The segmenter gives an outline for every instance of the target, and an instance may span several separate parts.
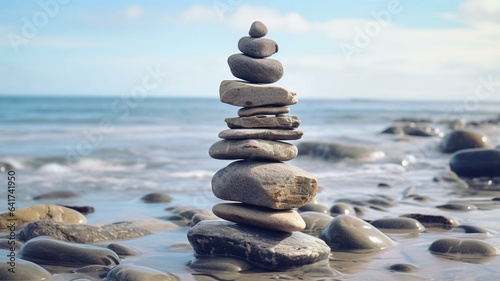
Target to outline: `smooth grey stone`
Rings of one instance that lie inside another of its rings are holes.
[[[378,251],[390,248],[395,246],[395,242],[373,226],[362,220],[356,217],[348,215],[338,215],[329,223],[320,235],[320,238],[326,242],[333,251],[343,251],[359,253],[366,253]]]
[[[405,217],[414,219],[420,222],[424,227],[429,228],[439,228],[448,230],[458,225],[458,222],[453,218],[447,216],[441,215],[429,215],[414,213],[410,214],[404,214],[399,217]]]
[[[300,213],[301,218],[302,217],[306,224],[306,226],[303,232],[314,236],[317,237],[330,222],[334,218],[324,213],[322,213],[308,211],[310,212],[304,212]]]
[[[60,190],[62,191],[55,191],[44,193],[40,195],[33,197],[34,200],[53,199],[72,198],[81,196],[79,195],[81,194],[73,191]]]
[[[211,220],[220,220],[220,218],[214,215],[196,214],[192,217],[192,218],[188,226],[193,226],[197,224],[202,221]]]
[[[438,136],[442,136],[442,132],[438,129],[420,125],[417,125],[412,123],[412,124],[397,125],[391,126],[383,130],[381,133],[386,134],[405,135],[412,136],[427,137]]]
[[[265,128],[272,129],[287,129],[291,130],[297,128],[301,123],[300,119],[296,116],[280,116],[276,117],[262,116],[253,116],[247,117],[226,118],[225,121],[230,129],[250,129],[254,128],[259,129]]]
[[[77,206],[59,205],[61,206],[70,209],[74,210],[84,215],[90,214],[95,212],[95,208],[91,206]]]
[[[225,160],[232,159],[262,160],[285,161],[293,160],[297,155],[298,152],[297,147],[289,143],[268,140],[256,139],[248,139],[244,140],[222,140],[215,143],[210,147],[209,154],[212,158]]]
[[[231,140],[240,139],[254,139],[277,140],[296,140],[302,138],[303,132],[297,129],[291,130],[265,129],[228,129],[219,133],[218,136],[223,139]]]
[[[279,162],[247,161],[237,161],[230,164],[226,167],[218,171],[212,178],[212,190],[215,196],[224,200],[236,201],[258,206],[267,207],[273,209],[289,209],[299,207],[306,204],[312,200],[316,194],[318,189],[318,183],[316,178],[299,168],[294,166]]]
[[[267,34],[268,30],[267,28],[262,22],[258,21],[254,21],[251,26],[249,30],[249,34],[251,37],[258,38],[263,37]]]
[[[386,188],[386,187],[390,187],[392,186],[386,183],[379,183],[378,182],[377,187]]]
[[[44,220],[42,221],[35,221],[28,224],[25,227],[20,233],[19,238],[26,241],[39,236],[49,236],[64,241],[80,243],[94,243],[111,240],[118,240],[136,238],[151,234],[151,232],[142,228],[134,227],[128,222],[117,223],[100,226],[66,224],[56,223]]]
[[[400,263],[396,263],[398,264],[394,264],[389,267],[389,270],[397,272],[403,272],[407,273],[417,271],[418,269],[417,267],[410,264]]]
[[[452,155],[449,165],[451,170],[459,176],[464,177],[500,177],[500,149],[480,149],[472,149],[462,150]]]
[[[127,246],[116,243],[109,243],[111,244],[107,245],[107,248],[111,250],[120,256],[134,256],[139,254],[139,252]]]
[[[290,112],[290,108],[285,106],[264,106],[260,107],[245,107],[238,110],[237,114],[241,117],[246,117],[260,115],[275,115],[286,114]]]
[[[219,94],[221,102],[232,105],[247,108],[257,108],[265,106],[284,106],[296,104],[298,101],[298,95],[294,92],[288,90],[282,87],[270,85],[266,85],[254,84],[243,81],[233,80],[223,80],[220,85],[219,90]]]
[[[278,44],[273,40],[266,38],[256,38],[245,36],[239,39],[238,45],[238,49],[244,54],[251,57],[258,58],[265,58],[270,56],[278,52]]]
[[[371,148],[359,146],[339,144],[337,143],[311,142],[302,142],[298,144],[299,155],[308,155],[308,156],[320,158],[327,161],[331,160],[336,161],[340,159],[350,158],[357,160],[377,160],[385,157],[385,153],[381,151]]]
[[[277,60],[269,58],[254,58],[247,56],[243,54],[234,54],[229,57],[227,61],[230,68],[231,73],[236,77],[252,83],[272,83],[276,82],[282,78],[284,72],[282,64]]]
[[[458,225],[452,229],[453,232],[470,233],[476,233],[491,234],[495,232],[493,232],[487,229],[481,227],[470,225]]]
[[[443,238],[435,241],[428,248],[431,253],[459,258],[482,258],[488,256],[496,256],[500,254],[500,250],[495,246],[485,241],[472,239],[448,238]]]
[[[315,203],[308,203],[298,208],[298,212],[300,212],[300,213],[309,211],[322,213],[326,214],[330,214],[329,209],[328,207],[321,204]]]
[[[120,263],[120,259],[116,253],[108,249],[96,246],[79,244],[62,241],[48,237],[38,237],[30,240],[23,245],[19,251],[19,255],[22,259],[31,261],[39,264],[76,266],[95,265],[116,265]]]
[[[11,260],[7,257],[3,256],[0,259],[0,280],[11,281],[48,281],[52,280],[52,275],[46,270],[40,266],[32,262],[17,258],[16,257],[15,264],[10,264]],[[14,271],[15,272],[9,271],[9,269]]]
[[[102,265],[89,265],[78,269],[73,272],[83,274],[91,278],[95,278],[96,279],[100,278],[104,278],[108,275],[107,274],[111,269],[111,267]]]
[[[188,239],[196,253],[201,256],[213,257],[214,256],[225,256],[243,259],[256,266],[270,269],[281,270],[301,266],[318,262],[328,259],[330,251],[329,247],[322,241],[312,236],[299,232],[284,232],[265,229],[229,222],[208,221],[201,222],[188,231]]]
[[[11,251],[13,249],[18,250],[23,244],[23,243],[17,240],[13,240],[6,238],[0,238],[0,249],[3,249]]]
[[[119,265],[116,266],[108,272],[106,281],[175,281],[179,280],[176,276],[151,268],[142,266],[130,265]]]
[[[331,215],[334,216],[341,214],[348,215],[356,215],[356,212],[351,204],[340,202],[339,203],[335,203],[335,204],[331,206],[329,210]]]
[[[155,192],[144,195],[141,199],[142,201],[146,203],[167,203],[172,201],[172,197],[170,195],[162,193]]]
[[[425,227],[418,221],[414,219],[410,218],[400,217],[394,218],[383,218],[374,220],[369,223],[384,233],[420,233],[425,231]]]
[[[446,203],[448,204],[444,204],[436,206],[436,208],[446,210],[457,211],[461,211],[463,212],[477,210],[477,208],[475,205],[464,203]]]
[[[213,215],[212,211],[201,209],[195,208],[188,206],[175,206],[173,207],[169,207],[165,209],[165,210],[178,215],[188,220],[191,220],[194,215],[199,214],[209,215]]]
[[[384,207],[390,207],[394,206],[394,204],[393,200],[381,197],[376,197],[374,198],[368,199],[366,202],[372,205],[374,205]]]
[[[240,259],[228,257],[209,257],[211,258],[198,257],[190,262],[188,265],[190,268],[198,272],[209,272],[214,271],[218,272],[222,271],[229,272],[240,272],[248,270],[252,268],[253,266],[247,262]]]
[[[453,153],[457,151],[466,149],[475,148],[488,148],[491,146],[486,135],[479,131],[468,129],[461,129],[452,131],[446,134],[439,144],[439,148],[441,152],[446,153]]]

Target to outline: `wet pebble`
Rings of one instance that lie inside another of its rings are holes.
[[[345,203],[339,202],[341,203],[337,203],[331,206],[329,210],[331,215],[333,216],[341,214],[348,215],[356,215],[356,212],[352,205]]]
[[[410,214],[405,214],[400,216],[414,219],[420,222],[424,227],[429,228],[439,228],[449,230],[458,225],[458,222],[453,218],[447,216],[441,215],[429,215],[414,213]]]
[[[62,205],[60,206],[65,207],[76,211],[84,215],[90,214],[95,212],[95,211],[94,207],[90,206],[72,206]]]
[[[199,272],[214,271],[240,272],[248,270],[252,268],[252,265],[240,259],[233,258],[227,257],[216,257],[206,258],[200,257],[193,260],[188,264],[190,268]]]
[[[500,149],[466,149],[468,150],[463,150],[456,153],[451,157],[449,165],[451,170],[459,176],[464,177],[500,177]]]
[[[396,263],[398,264],[394,264],[389,267],[389,270],[397,272],[402,272],[407,273],[417,271],[418,269],[417,267],[410,264],[400,263]]]
[[[167,203],[172,201],[172,197],[170,195],[162,193],[155,192],[144,195],[141,199],[142,201],[146,203]]]
[[[107,248],[111,250],[120,256],[134,256],[139,254],[140,253],[136,250],[128,247],[121,244],[115,243],[109,243],[111,244],[107,245]]]
[[[213,220],[221,220],[220,218],[214,215],[199,214],[195,214],[192,218],[188,226],[193,226],[197,224],[202,221]]]
[[[464,203],[449,203],[445,204],[436,206],[436,208],[445,210],[458,211],[466,212],[469,211],[477,210],[477,208],[475,205]]]
[[[443,238],[435,241],[429,246],[429,251],[434,254],[436,254],[458,258],[482,258],[488,256],[496,256],[500,254],[500,250],[495,246],[485,241],[472,239],[447,238]]]
[[[384,218],[373,220],[370,224],[385,233],[419,233],[424,231],[425,227],[418,221],[414,219],[401,217],[397,217],[395,218]]]
[[[58,191],[54,191],[41,194],[32,198],[35,200],[54,199],[72,198],[81,196],[80,195],[80,193],[72,191],[62,190]]]
[[[300,214],[306,224],[306,226],[303,232],[318,237],[319,235],[328,224],[328,223],[334,218],[329,215],[317,212],[302,212]]]
[[[476,130],[466,129],[458,129],[460,130],[455,130],[448,133],[444,136],[438,148],[444,153],[453,153],[457,151],[466,149],[475,148],[485,148],[491,146],[485,134],[481,132]]]
[[[11,240],[7,238],[0,238],[0,249],[10,250],[13,249],[19,249],[23,244],[23,243],[17,240]]]
[[[111,270],[111,267],[102,265],[89,265],[78,269],[73,272],[78,273],[79,273],[89,277],[89,278],[93,278],[97,279],[101,278],[105,278],[110,270]]]
[[[46,270],[40,266],[32,262],[26,260],[20,259],[16,259],[14,264],[11,265],[10,262],[7,258],[2,256],[0,259],[0,280],[19,281],[48,281],[52,280],[52,275]],[[14,272],[8,270],[13,268]]]
[[[131,265],[120,265],[115,267],[108,272],[106,281],[175,281],[179,280],[176,276],[151,268],[141,266]]]
[[[493,232],[487,229],[481,227],[470,225],[458,225],[452,229],[453,232],[470,233],[476,233],[491,234],[495,232]]]
[[[301,213],[303,212],[307,212],[309,211],[322,213],[329,214],[330,212],[328,207],[321,204],[313,203],[309,203],[307,204],[302,206],[297,209],[297,211]]]

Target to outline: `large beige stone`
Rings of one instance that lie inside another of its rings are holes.
[[[219,92],[221,102],[236,106],[249,107],[272,106],[283,106],[296,104],[298,102],[298,98],[297,94],[281,87],[268,85],[261,85],[235,80],[223,80],[220,85]]]
[[[209,154],[212,158],[219,159],[232,159],[265,160],[286,161],[294,159],[297,155],[298,151],[294,145],[288,143],[276,141],[256,139],[247,139],[245,140],[222,140],[215,143],[209,148]]]
[[[86,218],[80,213],[71,209],[65,207],[54,205],[35,205],[29,207],[18,209],[13,212],[13,216],[11,216],[11,212],[9,211],[0,214],[0,229],[4,229],[9,227],[12,222],[16,222],[16,226],[26,223],[39,220],[49,220],[56,222],[71,224],[86,224],[87,222]]]

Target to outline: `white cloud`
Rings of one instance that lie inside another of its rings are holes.
[[[142,7],[138,6],[128,6],[123,12],[124,17],[127,19],[135,19],[139,17],[143,14],[144,11]]]
[[[475,24],[483,24],[485,23],[500,24],[500,1],[496,0],[466,0],[460,7],[460,18],[470,23]]]

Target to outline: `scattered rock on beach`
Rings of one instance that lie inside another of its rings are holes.
[[[306,155],[314,157],[322,158],[324,160],[331,160],[335,161],[340,159],[349,158],[357,160],[377,160],[385,157],[385,153],[381,151],[374,149],[366,147],[334,143],[314,142],[300,142],[298,146],[299,155]]]
[[[458,225],[458,223],[456,219],[447,216],[441,215],[429,215],[423,214],[414,213],[410,214],[404,214],[399,217],[405,217],[414,219],[420,222],[424,227],[429,228],[439,228],[448,230]]]
[[[90,279],[93,280],[92,278],[99,280],[106,277],[108,272],[111,270],[111,266],[97,265],[88,265],[75,270],[74,273],[80,274],[84,275]],[[76,281],[80,279],[78,279],[73,280]]]
[[[492,231],[484,228],[472,225],[458,225],[452,229],[453,232],[470,233],[476,233],[489,234],[496,233]]]
[[[466,212],[469,211],[477,210],[477,207],[474,205],[466,203],[446,203],[448,204],[444,204],[436,206],[436,208],[445,210],[458,211]]]
[[[167,203],[172,201],[172,197],[170,195],[163,193],[155,192],[144,195],[141,199],[142,201],[146,203]]]
[[[176,281],[180,279],[175,276],[152,268],[142,266],[130,265],[120,265],[116,266],[108,272],[106,281]]]
[[[140,253],[136,250],[121,244],[115,243],[111,243],[105,247],[109,249],[110,249],[118,255],[121,256],[134,256],[139,254]]]
[[[462,129],[458,130],[455,130],[448,133],[444,136],[439,145],[440,151],[444,153],[453,153],[457,151],[466,149],[475,148],[488,148],[491,146],[486,135],[479,131],[468,129]]]
[[[309,212],[304,212],[300,213],[301,218],[302,217],[306,224],[306,226],[303,232],[311,235],[317,237],[330,222],[334,218],[329,215],[323,213],[315,212],[307,211]]]
[[[462,150],[453,154],[450,160],[450,169],[459,176],[466,177],[500,177],[500,149],[485,149],[479,148],[477,149],[470,149]]]
[[[54,205],[37,205],[18,209],[14,212],[15,216],[11,216],[9,211],[0,214],[0,229],[6,229],[9,225],[9,219],[17,219],[17,225],[39,220],[49,220],[55,222],[65,223],[70,224],[83,224],[87,223],[86,218],[80,213],[74,210],[60,206]]]
[[[240,272],[248,270],[254,267],[247,262],[240,259],[227,257],[210,257],[208,258],[198,257],[191,261],[188,265],[190,268],[199,272]]]
[[[339,202],[340,203],[335,203],[335,204],[331,206],[329,210],[331,215],[334,216],[341,214],[348,215],[356,215],[356,211],[355,211],[353,206],[347,203]]]
[[[448,238],[443,238],[435,241],[429,246],[429,251],[434,254],[437,254],[451,257],[462,258],[483,258],[489,256],[496,256],[500,254],[499,248],[485,241],[472,239]]]
[[[369,223],[381,231],[385,233],[420,233],[424,231],[425,227],[418,221],[414,219],[401,217],[394,218],[383,218],[374,220]]]
[[[40,266],[34,263],[27,260],[21,259],[15,259],[15,265],[11,265],[9,259],[2,256],[0,259],[0,280],[17,281],[48,281],[52,280],[52,275],[46,270]],[[14,267],[15,272],[8,271],[13,267]]]
[[[249,139],[245,140],[222,140],[214,143],[209,150],[209,154],[212,158],[219,159],[250,159],[263,160],[286,161],[294,159],[298,154],[297,147],[288,143],[276,141],[257,139]]]
[[[389,268],[389,270],[397,272],[402,272],[407,273],[417,271],[418,269],[417,267],[410,264],[400,263],[396,263],[398,264],[392,264]]]
[[[329,209],[327,206],[317,203],[308,203],[298,208],[297,210],[302,213],[303,212],[308,212],[308,211],[324,213],[325,214],[330,214]]]
[[[55,199],[72,198],[81,196],[80,193],[72,191],[62,190],[58,191],[55,191],[44,193],[34,197],[32,198],[35,200]]]

